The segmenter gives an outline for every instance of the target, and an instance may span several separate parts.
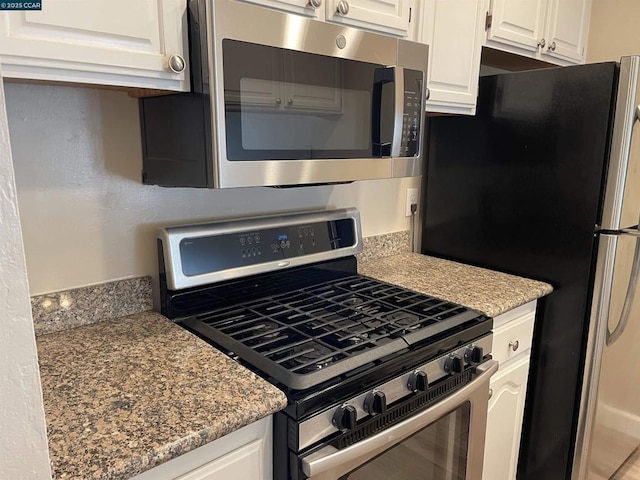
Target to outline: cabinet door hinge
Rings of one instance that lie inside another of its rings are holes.
[[[492,25],[492,14],[491,14],[488,12],[486,12],[485,23],[485,30],[488,30]]]

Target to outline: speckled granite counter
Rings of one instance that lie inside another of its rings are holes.
[[[544,296],[552,292],[552,286],[546,283],[449,261],[414,253],[405,253],[362,262],[358,266],[359,273],[384,281],[402,286],[410,289],[469,307],[494,317],[521,305]]]
[[[37,337],[37,341],[51,461],[54,479],[82,478],[93,479],[124,479],[142,472],[284,408],[286,399],[283,393],[207,344],[156,313],[144,312],[132,316]]]

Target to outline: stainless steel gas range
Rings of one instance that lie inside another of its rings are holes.
[[[357,274],[355,254],[363,250],[360,217],[356,208],[235,220],[162,229],[158,235],[162,313],[209,342],[285,391],[289,405],[274,417],[274,480],[446,479],[481,480],[490,378],[498,366],[491,358],[492,319],[461,306]]]

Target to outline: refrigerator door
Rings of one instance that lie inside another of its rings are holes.
[[[597,273],[592,314],[592,327],[590,333],[593,339],[588,354],[583,387],[583,399],[574,459],[573,480],[608,480],[640,444],[640,347],[640,298],[638,277],[640,272],[640,232],[636,230],[633,234],[602,235],[600,241]]]
[[[606,230],[617,230],[638,224],[640,213],[640,151],[640,141],[636,125],[639,119],[640,109],[640,56],[630,56],[621,58],[618,91],[615,111],[610,159],[604,201],[602,228]]]
[[[427,174],[423,178],[422,253],[438,256],[548,282],[554,286],[554,292],[540,301],[535,325],[517,480],[565,479],[570,476],[586,335],[590,312],[593,273],[598,241],[593,231],[601,222],[605,169],[609,157],[619,66],[612,62],[505,74],[480,78],[477,116],[431,117]]]

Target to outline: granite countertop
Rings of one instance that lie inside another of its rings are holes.
[[[281,391],[218,351],[157,313],[145,312],[134,315],[37,337],[37,341],[53,478],[124,479],[140,473],[282,409],[286,406],[286,397]]]
[[[53,479],[83,478],[108,480],[128,478],[194,449],[284,408],[288,400],[282,392],[203,341],[174,324],[160,314],[148,311],[105,321],[98,317],[113,318],[111,303],[92,290],[83,289],[32,298],[41,333],[54,331],[36,336]],[[549,284],[414,253],[401,253],[381,258],[360,257],[358,267],[359,273],[472,308],[493,317],[550,293],[553,289]],[[132,281],[142,282],[144,294],[133,294],[129,284],[100,286],[118,293],[117,298],[129,297],[134,308],[147,308],[150,301],[150,283],[146,277]],[[56,331],[71,314],[69,325],[80,327]],[[69,308],[79,304],[83,309]]]
[[[463,305],[481,312],[489,316],[494,317],[526,303],[535,300],[552,292],[553,287],[547,283],[476,267],[415,253],[404,253],[391,256],[359,262],[358,273],[383,281],[395,284],[432,296]]]

